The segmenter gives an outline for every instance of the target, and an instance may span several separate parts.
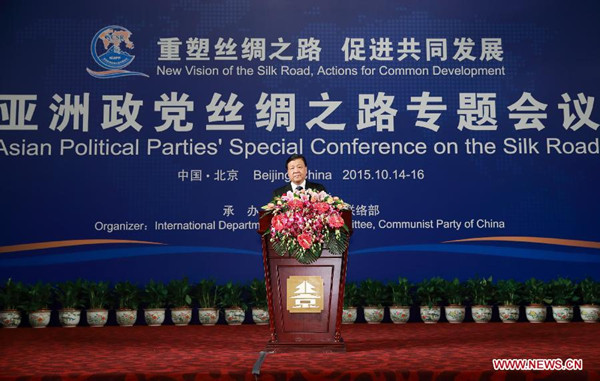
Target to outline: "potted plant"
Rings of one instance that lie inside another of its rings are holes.
[[[400,277],[396,283],[388,283],[389,295],[391,296],[390,317],[393,323],[398,324],[406,323],[410,317],[410,308],[413,302],[411,292],[413,285],[405,278]]]
[[[488,278],[478,278],[478,277],[467,280],[466,285],[465,284],[467,291],[472,303],[471,307],[472,317],[476,323],[487,323],[491,320],[492,314],[492,307],[490,304],[495,295],[495,288],[492,282],[492,276]]]
[[[243,287],[231,282],[229,282],[220,288],[220,304],[224,309],[226,324],[233,325],[241,325],[245,318],[245,311],[247,308],[243,298]]]
[[[27,299],[25,305],[25,310],[28,312],[30,325],[34,328],[44,328],[50,323],[51,313],[50,306],[52,302],[52,285],[48,283],[38,282],[37,283],[29,286],[26,290]]]
[[[140,293],[138,287],[128,281],[115,283],[113,290],[115,305],[117,323],[122,327],[130,327],[134,325],[137,319],[137,311],[139,303]]]
[[[143,299],[145,303],[144,316],[146,322],[148,326],[161,326],[165,319],[165,307],[168,294],[166,286],[162,283],[151,280],[145,287],[143,293]]]
[[[103,327],[106,323],[108,319],[108,312],[107,308],[109,304],[109,282],[98,282],[86,281],[82,283],[82,291],[85,301],[86,309],[86,316],[88,324],[92,327]]]
[[[171,280],[167,285],[168,302],[171,307],[171,319],[176,326],[185,326],[190,323],[192,315],[192,310],[191,306],[192,302],[191,294],[191,288],[187,277],[180,280]]]
[[[364,303],[363,309],[365,320],[370,324],[378,324],[383,320],[384,314],[384,308],[383,304],[387,299],[386,288],[382,282],[375,280],[368,279],[360,282],[359,290],[361,298]]]
[[[24,286],[21,282],[13,282],[10,277],[5,284],[0,290],[0,321],[5,328],[17,328],[21,322],[21,311],[23,307],[24,298],[26,290]]]
[[[590,278],[586,278],[578,284],[578,292],[583,304],[580,307],[580,313],[582,320],[586,323],[595,323],[599,320],[600,314],[600,307],[596,304],[600,302],[600,283],[594,281]]]
[[[252,307],[252,317],[255,324],[260,325],[265,325],[269,323],[269,317],[266,286],[264,280],[254,279],[250,285],[250,296]]]
[[[437,277],[423,280],[417,284],[417,295],[421,304],[420,309],[420,313],[421,319],[428,324],[438,323],[441,313],[440,304],[443,298],[444,290],[444,279]]]
[[[573,318],[573,308],[572,303],[577,301],[579,298],[576,294],[576,290],[577,286],[569,279],[560,277],[549,282],[549,289],[552,300],[552,311],[553,317],[557,323],[569,323]]]
[[[540,323],[545,321],[547,312],[544,303],[551,303],[551,300],[547,297],[548,292],[546,283],[533,277],[525,282],[524,286],[525,298],[529,301],[529,305],[525,307],[526,311],[526,316],[529,322],[534,323]]]
[[[360,297],[359,289],[357,284],[349,282],[345,284],[344,291],[343,309],[342,318],[342,324],[352,324],[356,321],[357,315],[357,307],[361,304]]]
[[[56,299],[62,307],[59,311],[59,320],[62,326],[66,328],[70,328],[75,327],[79,324],[81,316],[81,309],[84,304],[83,302],[82,293],[83,281],[79,279],[75,281],[67,281],[57,284],[55,288]]]
[[[449,305],[445,307],[445,316],[449,323],[463,323],[465,316],[465,309],[464,302],[466,298],[466,292],[465,285],[460,282],[458,278],[455,278],[451,281],[444,281],[444,297]]]
[[[520,315],[519,310],[519,304],[521,303],[523,296],[523,285],[519,282],[512,279],[508,280],[501,280],[497,282],[496,287],[497,291],[496,296],[496,300],[499,304],[498,309],[500,318],[503,323],[514,323],[518,321]]]
[[[199,307],[198,312],[200,323],[207,326],[212,326],[216,324],[219,318],[218,305],[218,298],[219,288],[214,280],[204,279],[194,286],[192,292],[193,296],[198,302]]]

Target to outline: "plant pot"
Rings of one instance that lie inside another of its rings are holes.
[[[532,304],[525,307],[526,312],[526,316],[529,322],[534,323],[543,323],[546,319],[546,308],[544,305],[536,304]]]
[[[63,309],[59,310],[59,320],[61,325],[65,328],[71,328],[75,327],[79,324],[81,316],[81,311],[76,309],[72,309]]]
[[[471,307],[472,315],[473,318],[476,323],[487,323],[491,320],[492,314],[492,306],[480,305],[475,305]]]
[[[600,317],[600,306],[591,304],[592,305],[581,305],[580,308],[580,313],[582,320],[586,323],[597,323]]]
[[[129,309],[120,309],[116,311],[116,315],[117,323],[122,327],[130,327],[134,325],[137,319],[137,310]]]
[[[465,318],[465,306],[451,304],[445,307],[445,316],[449,323],[457,324],[463,322]]]
[[[17,310],[2,310],[4,311],[0,311],[0,321],[3,327],[6,328],[16,328],[20,325],[21,321],[21,315],[19,311]]]
[[[217,322],[219,317],[219,313],[217,308],[198,308],[199,320],[202,325],[209,326],[214,326]]]
[[[47,327],[50,321],[51,315],[51,310],[42,309],[42,310],[33,311],[29,313],[29,317],[28,317],[31,327],[36,328],[43,328]]]
[[[423,322],[427,324],[434,324],[438,322],[440,318],[441,314],[441,307],[439,306],[431,306],[433,307],[425,306],[421,306],[420,309],[420,315]]]
[[[515,305],[502,305],[498,307],[499,311],[499,315],[502,322],[505,323],[514,323],[518,321],[519,319],[520,314],[519,310],[519,306]]]
[[[410,306],[391,306],[389,307],[390,313],[390,317],[393,323],[398,324],[403,324],[407,322],[409,320],[410,316]]]
[[[267,325],[269,322],[269,314],[267,310],[262,308],[253,308],[252,311],[252,318],[255,324],[260,325]]]
[[[226,308],[224,309],[225,315],[225,319],[228,325],[241,325],[243,322],[245,318],[245,311],[242,309],[238,307],[239,308]]]
[[[552,308],[552,312],[554,320],[558,323],[568,323],[572,321],[573,317],[573,307],[571,306],[554,306],[553,304]]]
[[[192,316],[192,309],[189,307],[178,307],[171,309],[171,319],[173,323],[177,326],[186,326],[190,323]]]
[[[160,326],[164,323],[165,317],[165,308],[148,308],[144,310],[144,315],[145,321],[148,326]]]
[[[102,309],[91,309],[86,311],[86,317],[88,325],[92,327],[103,327],[106,323],[108,319],[108,310]]]
[[[346,307],[348,308],[343,308],[342,317],[342,324],[354,324],[357,318],[357,308],[355,307]]]
[[[384,314],[384,308],[382,307],[378,307],[368,306],[363,308],[365,320],[370,324],[378,324],[383,320]]]

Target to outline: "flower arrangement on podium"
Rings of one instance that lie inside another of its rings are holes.
[[[323,191],[319,192],[308,189],[294,192],[290,191],[280,197],[277,197],[261,208],[268,212],[264,215],[272,214],[271,229],[265,233],[271,236],[270,240],[276,253],[281,256],[288,254],[294,257],[302,264],[309,264],[317,260],[321,256],[322,250],[326,249],[334,255],[342,255],[348,247],[348,228],[339,212],[349,209],[349,205],[342,200]]]

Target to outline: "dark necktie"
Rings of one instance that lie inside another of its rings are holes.
[[[303,187],[302,186],[298,186],[297,188],[296,186],[296,191],[302,191],[303,189]]]

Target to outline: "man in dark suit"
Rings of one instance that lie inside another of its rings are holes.
[[[306,189],[312,189],[316,191],[326,191],[325,187],[320,184],[307,181],[306,179],[308,171],[305,157],[303,155],[293,154],[286,161],[286,169],[291,182],[273,191],[273,197],[277,197],[291,191]]]

